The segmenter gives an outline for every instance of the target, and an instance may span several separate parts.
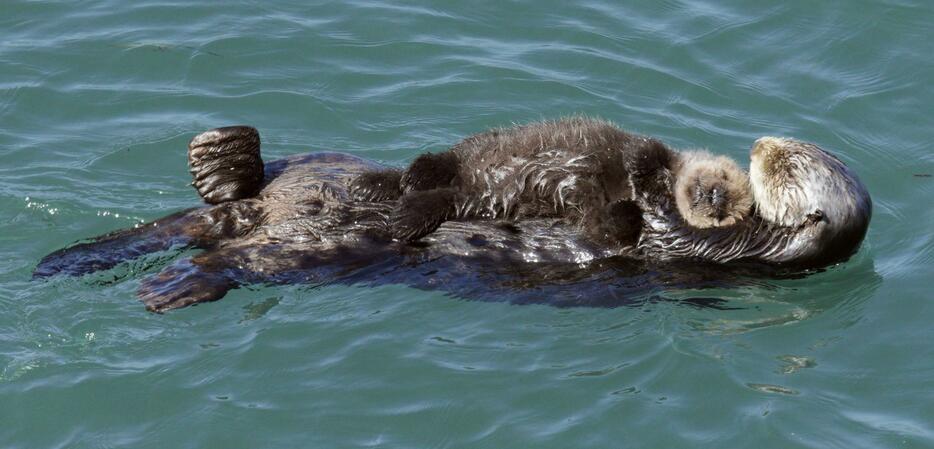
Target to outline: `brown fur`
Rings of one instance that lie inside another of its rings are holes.
[[[700,228],[727,226],[748,218],[754,203],[748,175],[731,159],[724,156],[716,156],[704,151],[682,152],[676,165],[674,194],[678,211],[689,225]]]
[[[446,188],[456,188],[458,201],[444,205],[451,209],[442,214],[425,213],[432,220],[441,215],[451,218],[520,219],[530,217],[560,217],[581,228],[593,237],[615,243],[634,244],[632,228],[641,226],[640,217],[622,218],[618,212],[633,209],[616,203],[633,200],[635,191],[655,173],[670,168],[674,153],[658,140],[628,133],[606,121],[583,117],[564,119],[496,129],[466,138],[446,152],[423,155],[416,159],[403,176],[401,190],[407,192]],[[417,240],[437,227],[411,221],[420,212],[403,209],[429,207],[414,201],[402,201],[393,218],[393,235],[402,240]]]

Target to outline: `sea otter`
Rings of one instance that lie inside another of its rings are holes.
[[[357,280],[390,279],[416,285],[428,278],[423,271],[406,271],[406,267],[424,267],[430,273],[460,267],[463,277],[489,270],[524,273],[518,277],[494,278],[506,285],[541,285],[549,276],[531,282],[528,275],[556,264],[575,267],[571,272],[584,272],[599,261],[630,260],[653,264],[657,261],[688,259],[710,262],[742,261],[808,268],[844,259],[857,249],[869,223],[872,204],[864,187],[844,164],[816,146],[790,139],[762,138],[753,146],[750,176],[758,213],[732,225],[707,228],[688,226],[675,205],[675,174],[668,170],[650,171],[653,188],[638,190],[633,200],[642,213],[643,227],[638,247],[597,243],[560,218],[534,217],[506,224],[488,220],[456,220],[446,222],[415,246],[393,242],[386,230],[397,200],[359,201],[353,198],[348,185],[361,173],[379,171],[380,165],[352,156],[335,153],[318,153],[270,162],[263,168],[263,180],[258,193],[249,197],[250,186],[237,187],[236,177],[202,186],[207,194],[225,184],[226,202],[179,212],[133,229],[114,232],[49,254],[39,262],[33,277],[41,278],[60,273],[78,275],[108,268],[150,252],[188,246],[206,249],[203,253],[180,260],[141,282],[140,295],[149,310],[158,312],[221,298],[229,289],[249,283],[320,282],[337,279]],[[251,127],[229,127],[211,131],[193,139],[193,148],[218,149],[222,146],[237,155],[243,147],[254,145],[258,136]],[[669,276],[673,269],[642,267],[639,276]],[[724,277],[728,267],[721,265],[710,271]],[[222,160],[225,151],[206,152],[214,159]],[[252,176],[256,180],[255,163],[242,170]],[[638,278],[640,286],[655,279]],[[444,288],[444,284],[428,283],[430,288]],[[211,164],[216,174],[224,164]]]
[[[595,240],[610,244],[635,245],[642,231],[642,213],[633,201],[640,192],[655,188],[654,178],[659,171],[673,171],[677,180],[675,190],[678,209],[688,225],[703,228],[732,224],[748,216],[753,201],[747,175],[730,159],[703,151],[676,152],[655,139],[628,133],[606,121],[584,117],[575,117],[492,130],[468,137],[444,152],[419,156],[404,172],[395,170],[364,173],[351,183],[355,199],[366,201],[400,199],[391,216],[391,232],[395,238],[405,241],[415,241],[431,232],[444,221],[451,219],[476,218],[518,220],[534,217],[561,217]]]
[[[730,158],[723,156],[716,156],[704,151],[690,151],[679,154],[673,169],[675,203],[679,212],[689,226],[700,228],[707,228],[732,225],[749,217],[754,201],[748,175]]]

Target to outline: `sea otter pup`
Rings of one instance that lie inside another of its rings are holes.
[[[723,156],[716,156],[704,151],[681,152],[676,160],[674,170],[674,195],[677,209],[688,225],[700,228],[706,228],[731,225],[746,218],[750,215],[753,203],[753,197],[748,175],[730,158]]]
[[[674,171],[677,182],[675,189],[678,208],[688,225],[704,228],[731,224],[748,216],[752,201],[746,174],[726,157],[716,157],[706,152],[676,153],[657,140],[628,133],[605,121],[582,117],[577,117],[494,130],[468,137],[445,152],[421,155],[404,171],[382,171],[363,174],[352,182],[355,199],[363,201],[400,200],[391,217],[391,234],[401,241],[414,241],[428,234],[447,219],[488,218],[515,220],[533,217],[562,217],[598,241],[635,246],[642,231],[641,209],[632,201],[640,190],[668,188],[656,182],[659,171]]]
[[[519,220],[534,217],[558,217],[583,230],[595,240],[612,244],[635,245],[642,226],[641,213],[632,200],[642,184],[651,183],[650,175],[672,166],[674,153],[658,140],[625,132],[608,122],[583,116],[493,130],[468,137],[442,153],[420,155],[404,172],[393,171],[366,173],[353,181],[352,190],[356,199],[361,201],[400,200],[391,215],[391,234],[398,240],[412,242],[430,233],[445,221],[464,218]]]

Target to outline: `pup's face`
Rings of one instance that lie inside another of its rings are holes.
[[[700,228],[705,228],[731,225],[748,217],[753,203],[753,199],[748,177],[731,159],[721,156],[714,156],[705,152],[694,152],[685,154],[676,179],[675,188],[676,204],[681,214],[689,225]]]

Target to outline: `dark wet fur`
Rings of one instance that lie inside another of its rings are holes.
[[[260,190],[264,176],[264,168],[260,153],[260,137],[256,129],[248,126],[232,126],[214,130],[201,134],[190,142],[188,155],[189,169],[194,179],[193,185],[205,201],[210,204],[215,204],[252,197]]]
[[[494,130],[468,137],[444,153],[420,155],[407,169],[401,180],[401,189],[405,194],[399,208],[395,214],[407,219],[392,222],[392,234],[413,241],[425,236],[440,225],[438,217],[458,218],[519,219],[534,217],[563,217],[598,240],[613,235],[613,243],[635,245],[638,236],[632,233],[632,220],[618,220],[618,202],[634,199],[634,189],[655,188],[658,184],[653,178],[658,171],[670,169],[674,153],[659,141],[625,132],[609,122],[583,117],[577,117]],[[458,201],[451,204],[432,202],[444,209],[443,213],[430,209],[423,201],[405,201],[406,197],[420,191],[456,188]],[[606,230],[600,219],[613,216],[610,222],[625,225],[621,230]]]
[[[352,180],[349,187],[354,200],[366,202],[378,202],[398,199],[403,193],[400,187],[403,171],[394,169],[384,169],[363,173],[356,177]]]

